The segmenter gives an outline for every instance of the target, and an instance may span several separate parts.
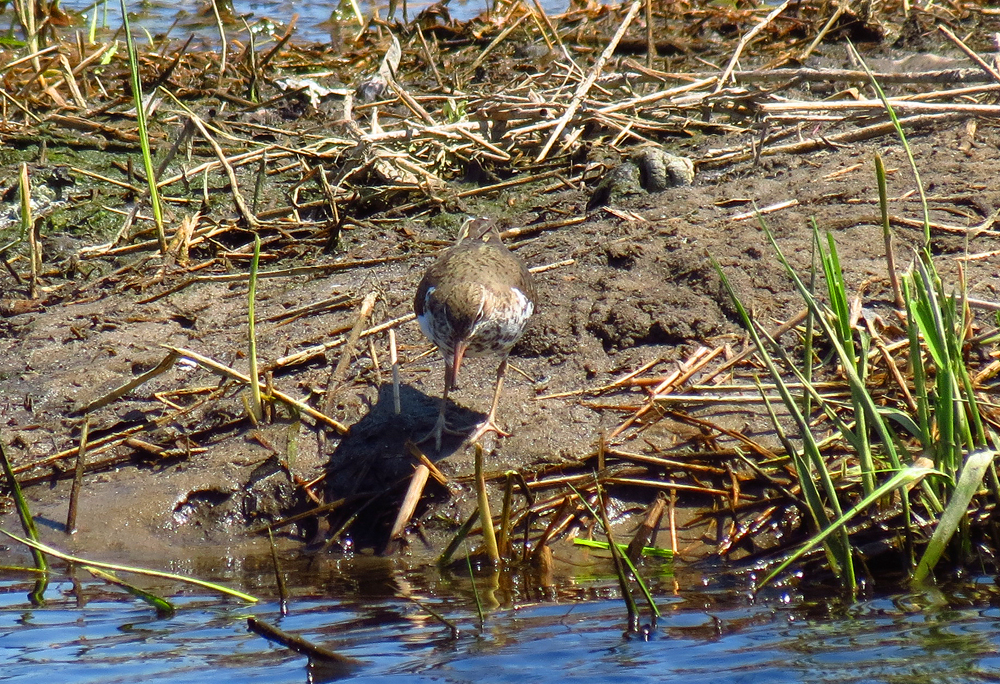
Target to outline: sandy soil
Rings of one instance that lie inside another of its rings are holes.
[[[512,436],[487,443],[490,472],[576,463],[622,420],[624,413],[596,408],[583,396],[538,400],[542,395],[601,386],[649,362],[665,373],[699,346],[744,348],[744,337],[709,259],[716,258],[761,321],[782,322],[802,308],[755,218],[734,218],[753,209],[795,199],[798,204],[766,216],[785,254],[804,272],[811,258],[811,220],[834,235],[851,293],[863,291],[866,311],[884,314],[891,296],[887,286],[873,160],[878,151],[890,170],[891,212],[916,219],[920,214],[908,165],[898,140],[888,137],[801,154],[776,155],[719,168],[699,167],[693,186],[612,198],[610,207],[632,215],[629,221],[602,208],[586,211],[593,186],[547,193],[515,190],[488,204],[467,203],[433,219],[370,223],[347,230],[333,253],[316,237],[266,253],[262,268],[321,267],[308,274],[261,280],[257,296],[259,354],[263,365],[323,341],[353,324],[361,297],[374,290],[381,294],[372,323],[408,314],[417,282],[437,250],[449,244],[464,213],[494,215],[505,229],[583,215],[587,220],[508,243],[531,267],[573,261],[536,275],[540,304],[527,332],[515,349],[498,416]],[[247,417],[242,391],[231,385],[197,406],[219,383],[219,377],[183,362],[89,416],[89,442],[130,429],[159,455],[135,443],[92,453],[90,461],[119,458],[84,478],[77,535],[65,545],[120,558],[171,556],[197,546],[237,548],[246,530],[312,506],[297,484],[328,474],[317,493],[327,499],[382,491],[354,523],[357,544],[375,544],[394,514],[413,462],[404,441],[425,434],[433,424],[443,381],[443,364],[412,321],[396,330],[401,357],[402,414],[392,413],[386,336],[376,336],[377,370],[363,340],[337,389],[331,416],[351,427],[350,436],[318,436],[309,419],[297,423],[280,407],[273,421],[256,427]],[[97,279],[138,259],[128,254],[102,261],[90,276],[76,274],[30,311],[9,311],[0,320],[0,432],[15,465],[33,463],[77,444],[83,421],[77,410],[161,363],[169,345],[191,349],[246,373],[246,282],[200,282],[148,303],[141,302],[189,277],[169,273],[158,283],[153,263],[139,266],[151,276],[141,289],[126,277]],[[933,221],[970,227],[985,223],[1000,206],[998,132],[990,121],[956,121],[913,133],[910,140],[931,204]],[[453,439],[432,459],[453,480],[449,490],[430,489],[430,505],[421,506],[412,545],[447,530],[470,511],[471,449]],[[26,472],[30,501],[43,526],[62,529],[73,458]],[[341,354],[338,349],[274,372],[274,386],[295,397],[316,402]],[[488,408],[496,361],[483,358],[464,365],[451,416],[473,420]],[[934,249],[942,273],[954,283],[960,256],[1000,249],[996,234],[934,234]],[[964,262],[970,296],[1000,301],[1000,280],[993,258]],[[691,430],[663,421],[627,443],[631,449],[666,450],[688,442]],[[752,144],[752,137],[708,135],[670,142],[670,150],[699,162],[714,148]],[[350,305],[282,321],[279,314],[341,293]],[[757,416],[734,406],[716,419],[757,433],[766,429]],[[895,227],[897,250],[905,266],[921,236],[917,228]],[[25,288],[0,269],[0,291],[7,300],[26,300]],[[604,403],[634,404],[643,396],[635,389],[602,397]],[[329,531],[308,522],[288,529],[308,540]],[[334,271],[333,264],[383,259],[369,266]],[[167,402],[195,408],[174,420]],[[86,241],[66,235],[69,253]],[[246,260],[233,261],[233,271],[245,271]],[[3,524],[17,529],[10,512]],[[604,160],[615,154],[595,148]]]

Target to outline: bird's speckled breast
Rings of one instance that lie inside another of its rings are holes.
[[[426,293],[422,314],[417,317],[422,331],[447,355],[454,353],[454,340],[463,339],[467,342],[466,356],[507,353],[523,333],[528,321],[534,310],[534,304],[519,288],[510,288],[505,292],[495,292],[484,289],[479,304],[478,310],[468,330],[456,330],[462,325],[455,318],[451,309],[443,299],[438,296],[437,288],[429,288]]]

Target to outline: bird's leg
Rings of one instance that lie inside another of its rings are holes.
[[[468,439],[469,442],[474,442],[478,440],[485,434],[490,431],[495,432],[500,436],[509,437],[510,433],[504,431],[497,426],[495,421],[495,417],[503,384],[508,362],[508,358],[505,354],[497,370],[497,376],[494,394],[490,411],[485,421],[481,423]]]
[[[440,452],[443,433],[458,434],[458,433],[447,428],[446,417],[446,411],[449,393],[454,383],[454,370],[452,365],[446,361],[445,366],[445,384],[440,403],[439,414],[434,427],[430,433],[417,441],[418,444],[427,441],[433,437],[436,451]]]

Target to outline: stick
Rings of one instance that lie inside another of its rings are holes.
[[[400,386],[399,365],[397,351],[395,329],[391,327],[388,332],[390,355],[390,360],[392,373],[393,406],[395,415],[401,414]]]
[[[744,49],[758,34],[784,11],[790,3],[790,0],[787,0],[777,7],[752,29],[741,38],[727,66],[718,81],[715,91],[717,93],[722,89],[731,76],[736,64]]]
[[[331,413],[334,403],[336,386],[342,380],[364,327],[372,312],[378,296],[377,292],[373,291],[366,295],[361,304],[357,318],[344,346],[337,364],[328,381],[323,406],[323,412],[327,414]]]
[[[258,226],[259,222],[247,206],[240,192],[235,172],[226,157],[220,146],[209,133],[201,119],[193,113],[188,113],[189,119],[198,129],[204,139],[209,143],[227,174],[230,184],[230,189],[238,211],[249,228],[253,229]]]
[[[85,468],[85,461],[88,437],[89,435],[89,416],[85,416],[81,432],[79,451],[78,450],[73,483],[71,489],[67,515],[66,532],[73,535],[77,530],[76,523],[79,496],[82,484]]]
[[[973,61],[995,80],[1000,83],[1000,73],[986,62],[975,52],[962,41],[951,31],[945,25],[939,25],[938,28],[943,34],[951,40]]]
[[[567,125],[596,81],[606,63],[611,57],[642,5],[642,0],[634,0],[626,16],[608,45],[588,74],[586,78],[578,87],[566,111],[560,119],[545,145],[534,161],[538,163],[545,159],[555,142]]]
[[[249,384],[250,380],[248,376],[200,354],[183,348],[161,345],[179,357],[184,357],[213,372],[223,375],[243,384]],[[318,421],[332,427],[341,434],[347,434],[350,429],[307,404],[277,390],[273,390],[273,397],[281,401],[289,404]]]
[[[414,470],[411,481],[390,533],[387,551],[391,553],[397,544],[402,541],[406,526],[412,517],[415,511],[427,482],[430,471],[425,465],[421,464]]]

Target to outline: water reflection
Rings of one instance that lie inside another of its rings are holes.
[[[849,605],[783,597],[777,592],[755,602],[731,588],[718,588],[689,573],[663,581],[655,591],[663,616],[649,640],[623,637],[625,617],[613,577],[592,571],[584,578],[562,574],[548,599],[513,582],[477,577],[479,597],[494,591],[480,623],[469,578],[426,569],[414,570],[383,559],[326,560],[302,559],[289,565],[290,614],[282,618],[266,563],[243,563],[239,572],[220,571],[214,578],[267,599],[250,607],[174,585],[147,587],[171,596],[179,611],[170,619],[158,619],[146,605],[90,579],[52,581],[45,608],[33,608],[25,597],[33,582],[12,576],[0,582],[0,680],[18,682],[242,682],[297,683],[341,677],[353,681],[519,683],[555,678],[562,682],[606,682],[611,678],[627,678],[629,682],[894,682],[995,681],[1000,663],[1000,593],[988,578],[944,593],[897,595]],[[307,659],[246,630],[250,615],[364,663],[358,668],[333,672],[307,669]],[[458,634],[429,613],[425,606],[457,626]]]

